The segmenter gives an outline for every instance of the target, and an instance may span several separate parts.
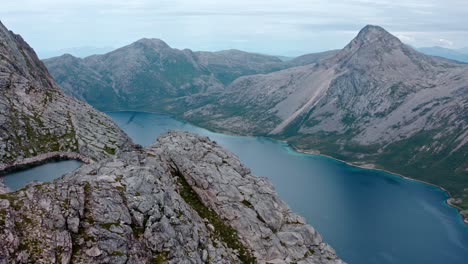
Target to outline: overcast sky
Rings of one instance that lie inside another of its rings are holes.
[[[233,48],[271,54],[292,56],[312,52],[341,48],[349,42],[361,28],[367,24],[381,25],[406,43],[417,47],[437,45],[452,48],[468,47],[468,0],[287,0],[104,0],[0,0],[0,20],[10,29],[22,35],[42,57],[54,52],[78,47],[96,51],[116,48],[130,43],[144,37],[162,39],[172,46],[178,48],[190,48],[194,50],[220,50]]]

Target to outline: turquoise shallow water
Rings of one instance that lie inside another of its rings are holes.
[[[237,155],[250,168],[255,175],[268,177],[273,183],[278,192],[291,208],[305,217],[337,251],[338,255],[350,264],[383,263],[413,264],[418,263],[433,264],[468,264],[468,229],[455,209],[446,205],[447,194],[439,188],[418,182],[406,180],[386,172],[357,168],[327,157],[303,154],[295,152],[284,143],[263,138],[230,136],[216,133],[176,120],[167,115],[132,112],[107,113],[139,144],[148,145],[154,142],[159,135],[170,130],[183,130],[208,136]]]
[[[10,173],[4,176],[1,176],[4,182],[7,187],[14,191],[18,190],[24,187],[29,183],[33,181],[48,182],[60,177],[65,174],[72,171],[81,166],[82,162],[73,160],[66,160],[64,161],[57,161],[49,162],[45,164],[33,167],[28,169]]]

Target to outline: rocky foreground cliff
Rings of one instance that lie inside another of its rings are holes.
[[[131,145],[131,141],[124,132],[117,127],[110,118],[95,110],[86,103],[78,101],[63,94],[33,50],[21,37],[8,30],[0,22],[0,168],[9,167],[21,162],[26,158],[35,158],[40,161],[42,154],[54,153],[65,156],[69,153],[78,153],[88,158],[96,160],[113,155],[120,149],[128,149]]]
[[[121,153],[114,157],[85,166],[51,183],[30,186],[17,192],[0,195],[0,263],[216,263],[343,263],[335,254],[334,250],[322,240],[321,236],[299,216],[291,212],[288,206],[280,199],[268,179],[252,176],[249,170],[241,164],[238,158],[207,138],[181,132],[173,132],[159,138],[157,143],[146,148]]]

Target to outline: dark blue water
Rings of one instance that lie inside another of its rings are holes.
[[[65,174],[72,171],[81,166],[82,162],[73,160],[68,160],[64,161],[52,161],[48,163],[30,168],[25,170],[14,172],[1,177],[6,186],[13,191],[19,190],[24,187],[32,181],[49,182],[55,179],[60,177]]]
[[[326,157],[302,154],[292,151],[286,144],[263,138],[230,136],[211,132],[160,114],[126,112],[108,113],[138,144],[148,145],[156,141],[157,136],[169,130],[184,130],[208,136],[239,156],[242,161],[257,175],[270,178],[278,192],[293,210],[306,217],[307,221],[323,235],[325,240],[335,248],[339,256],[351,264],[384,263],[413,264],[423,263],[428,264],[468,264],[468,229],[455,209],[446,205],[447,194],[438,188],[429,185],[403,179],[395,175],[379,171],[356,168]]]

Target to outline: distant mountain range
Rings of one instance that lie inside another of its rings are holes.
[[[278,57],[245,52],[237,50],[230,50],[215,52],[194,52],[187,49],[181,50],[171,48],[160,39],[142,39],[132,44],[103,55],[90,56],[83,59],[67,54],[62,56],[44,60],[45,64],[66,93],[75,97],[86,101],[101,110],[132,109],[144,109],[151,105],[154,110],[162,110],[166,105],[161,102],[169,102],[175,98],[192,95],[223,91],[225,86],[242,76],[263,73],[268,73],[291,67],[313,63],[334,53],[328,52],[301,57],[284,62]]]
[[[65,54],[71,54],[74,56],[82,58],[93,55],[98,54],[102,54],[107,53],[115,49],[111,47],[99,47],[87,46],[83,46],[81,47],[77,47],[61,49],[53,50],[46,50],[40,51],[39,50],[38,55],[41,59],[45,59],[54,57],[59,56]]]
[[[51,73],[67,93],[88,102],[102,110],[124,110],[163,111],[213,130],[248,135],[267,136],[287,141],[296,148],[308,152],[318,152],[356,164],[365,165],[373,164],[377,167],[436,184],[447,188],[454,197],[464,199],[455,201],[464,208],[468,208],[468,87],[468,65],[447,59],[425,55],[404,44],[397,38],[378,26],[367,26],[342,50],[302,56],[289,61],[283,61],[275,57],[235,51],[207,53],[172,49],[162,41],[144,39],[107,54],[80,59],[67,55],[44,61]]]
[[[450,49],[436,46],[434,47],[426,47],[418,48],[417,50],[428,55],[436,56],[458,61],[468,63],[468,48],[453,50],[455,49]]]

